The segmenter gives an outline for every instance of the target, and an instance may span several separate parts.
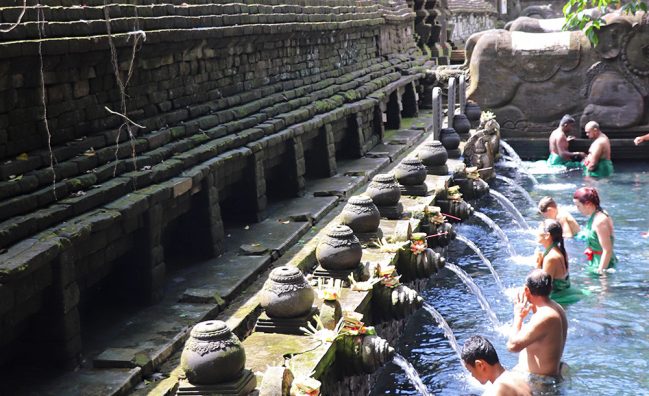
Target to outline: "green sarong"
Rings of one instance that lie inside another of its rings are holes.
[[[554,301],[562,305],[566,305],[571,304],[578,302],[581,298],[590,294],[588,291],[579,289],[580,288],[572,287],[571,286],[569,275],[564,279],[553,279],[552,284],[552,291],[549,297]]]
[[[612,175],[614,171],[613,164],[611,160],[603,159],[598,162],[598,163],[595,169],[591,171],[584,166],[583,169],[584,176],[599,177],[606,177]]]
[[[587,223],[580,233],[583,236],[579,237],[587,242],[587,247],[584,253],[587,257],[588,263],[587,271],[596,275],[599,267],[602,251],[602,247],[599,241],[596,231],[592,228],[592,224],[594,217],[598,212],[597,211],[592,214]],[[618,261],[618,259],[614,252],[613,252],[607,268],[614,268]],[[611,236],[611,244],[613,245],[615,237]],[[608,214],[604,211],[601,212],[608,216]]]
[[[562,165],[566,167],[567,168],[578,168],[582,166],[580,162],[577,162],[569,160],[564,160],[561,156],[557,155],[559,154],[551,153],[548,158],[546,162],[548,166],[558,165]]]

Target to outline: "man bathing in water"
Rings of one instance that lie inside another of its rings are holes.
[[[583,162],[584,168],[584,176],[603,177],[610,176],[613,172],[613,164],[611,160],[611,148],[609,138],[600,130],[598,122],[590,121],[585,125],[585,131],[588,137],[589,138],[594,140],[589,149],[589,153]]]
[[[530,387],[524,378],[520,374],[508,371],[501,365],[496,351],[492,344],[484,337],[477,335],[469,338],[465,343],[462,349],[461,355],[464,365],[474,378],[476,378],[483,385],[488,382],[493,383],[483,395],[508,396],[531,396],[531,391]]]
[[[552,132],[549,138],[549,147],[550,155],[547,160],[547,165],[563,165],[569,168],[579,168],[581,159],[583,159],[586,153],[578,152],[571,152],[568,150],[569,142],[574,136],[567,136],[574,130],[576,123],[573,117],[569,115],[564,115],[559,124],[559,127]]]
[[[542,383],[546,379],[560,379],[561,358],[567,337],[568,322],[565,312],[561,306],[549,298],[552,288],[552,277],[541,269],[535,269],[527,276],[523,290],[518,293],[514,306],[514,318],[513,327],[507,343],[508,350],[519,353],[519,363],[513,370],[529,374],[531,380],[541,379]],[[530,320],[523,326],[523,321],[530,312],[533,313]]]
[[[539,211],[544,218],[555,220],[561,224],[564,239],[572,237],[580,231],[580,227],[572,215],[568,212],[562,209],[560,209],[552,197],[546,196],[539,201],[538,208]]]

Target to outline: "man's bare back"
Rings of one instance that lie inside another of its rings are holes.
[[[483,396],[531,396],[531,389],[526,379],[521,375],[517,373],[509,371],[505,371],[500,375],[492,385],[484,392]]]
[[[557,304],[553,302],[547,306],[537,306],[537,311],[526,325],[536,329],[540,333],[537,339],[528,345],[525,349],[521,350],[519,357],[518,369],[534,374],[554,377],[558,377],[560,370],[560,362],[564,347],[567,334],[567,320],[564,310]]]
[[[533,374],[558,378],[560,374],[560,363],[567,336],[568,323],[566,314],[562,307],[549,298],[552,288],[552,277],[541,269],[537,269],[528,275],[525,286],[521,292],[517,295],[514,307],[514,321],[512,331],[508,340],[507,346],[510,351],[520,352],[517,370]],[[523,324],[524,318],[533,311],[532,316],[528,323]]]

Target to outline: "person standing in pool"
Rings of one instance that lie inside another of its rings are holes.
[[[564,115],[559,123],[559,127],[552,132],[549,138],[549,148],[550,154],[546,162],[549,165],[562,165],[568,168],[578,168],[581,166],[580,161],[585,157],[585,153],[579,152],[570,152],[568,149],[570,140],[574,138],[573,136],[567,136],[575,129],[576,123],[573,117],[569,115]]]
[[[484,336],[476,335],[469,338],[464,344],[461,353],[462,360],[464,365],[474,378],[484,385],[488,382],[492,384],[483,395],[510,396],[531,396],[531,390],[529,385],[521,375],[507,370],[502,366],[494,346]]]
[[[572,237],[579,232],[580,228],[576,221],[570,213],[562,209],[560,209],[552,197],[546,196],[539,201],[538,208],[539,211],[544,218],[555,220],[560,223],[563,231],[563,237],[568,238]]]
[[[584,176],[601,177],[606,177],[612,175],[614,170],[611,158],[611,148],[609,138],[600,130],[598,122],[591,121],[586,124],[585,129],[586,135],[593,140],[589,149],[589,152],[583,162],[583,166]]]
[[[512,330],[507,342],[507,349],[513,352],[519,352],[519,361],[513,371],[525,373],[532,382],[542,384],[553,383],[560,379],[561,359],[567,337],[568,323],[567,317],[563,308],[549,297],[552,290],[552,277],[546,272],[540,269],[535,269],[526,278],[524,288],[518,293],[514,306],[514,318]],[[530,320],[523,325],[524,318],[530,313],[532,313]]]
[[[558,221],[547,219],[541,223],[537,233],[537,242],[544,248],[544,252],[538,252],[537,261],[537,268],[542,269],[552,277],[552,289],[550,298],[560,304],[569,304],[578,301],[582,291],[571,288],[568,264],[568,258],[564,242],[562,228]]]
[[[584,252],[588,261],[589,269],[595,273],[602,274],[609,268],[614,267],[618,260],[614,253],[614,231],[612,219],[607,212],[602,209],[600,205],[600,199],[597,190],[591,187],[582,187],[575,191],[573,197],[573,201],[578,210],[585,216],[589,217],[587,224],[580,233],[582,237],[587,243],[587,247]]]

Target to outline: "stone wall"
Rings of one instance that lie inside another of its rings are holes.
[[[412,97],[422,61],[411,38],[414,16],[403,2],[345,1],[285,0],[282,4],[184,2],[174,1],[170,4],[108,5],[92,0],[80,7],[67,0],[45,2],[43,29],[39,32],[35,7],[29,8],[19,25],[9,33],[0,33],[0,269],[0,360],[7,361],[17,351],[48,346],[50,360],[74,364],[82,347],[79,305],[92,306],[91,291],[111,278],[138,303],[151,303],[162,299],[168,256],[174,249],[167,241],[182,236],[182,224],[192,224],[195,248],[212,255],[220,253],[226,221],[263,219],[267,201],[303,193],[306,178],[335,175],[337,158],[359,157],[382,139],[384,114],[393,125],[417,105],[410,99],[402,104],[402,95]],[[17,20],[22,7],[0,9],[0,29]],[[128,118],[144,128],[133,127],[130,139],[121,118],[106,110],[122,112],[124,99]],[[113,59],[126,86],[124,97],[114,74]],[[46,104],[49,139],[45,129],[43,99]],[[49,328],[46,337],[38,329]]]
[[[497,13],[482,13],[460,12],[453,12],[452,21],[454,25],[454,29],[451,38],[452,41],[458,45],[463,45],[471,34],[482,31],[496,28]]]

